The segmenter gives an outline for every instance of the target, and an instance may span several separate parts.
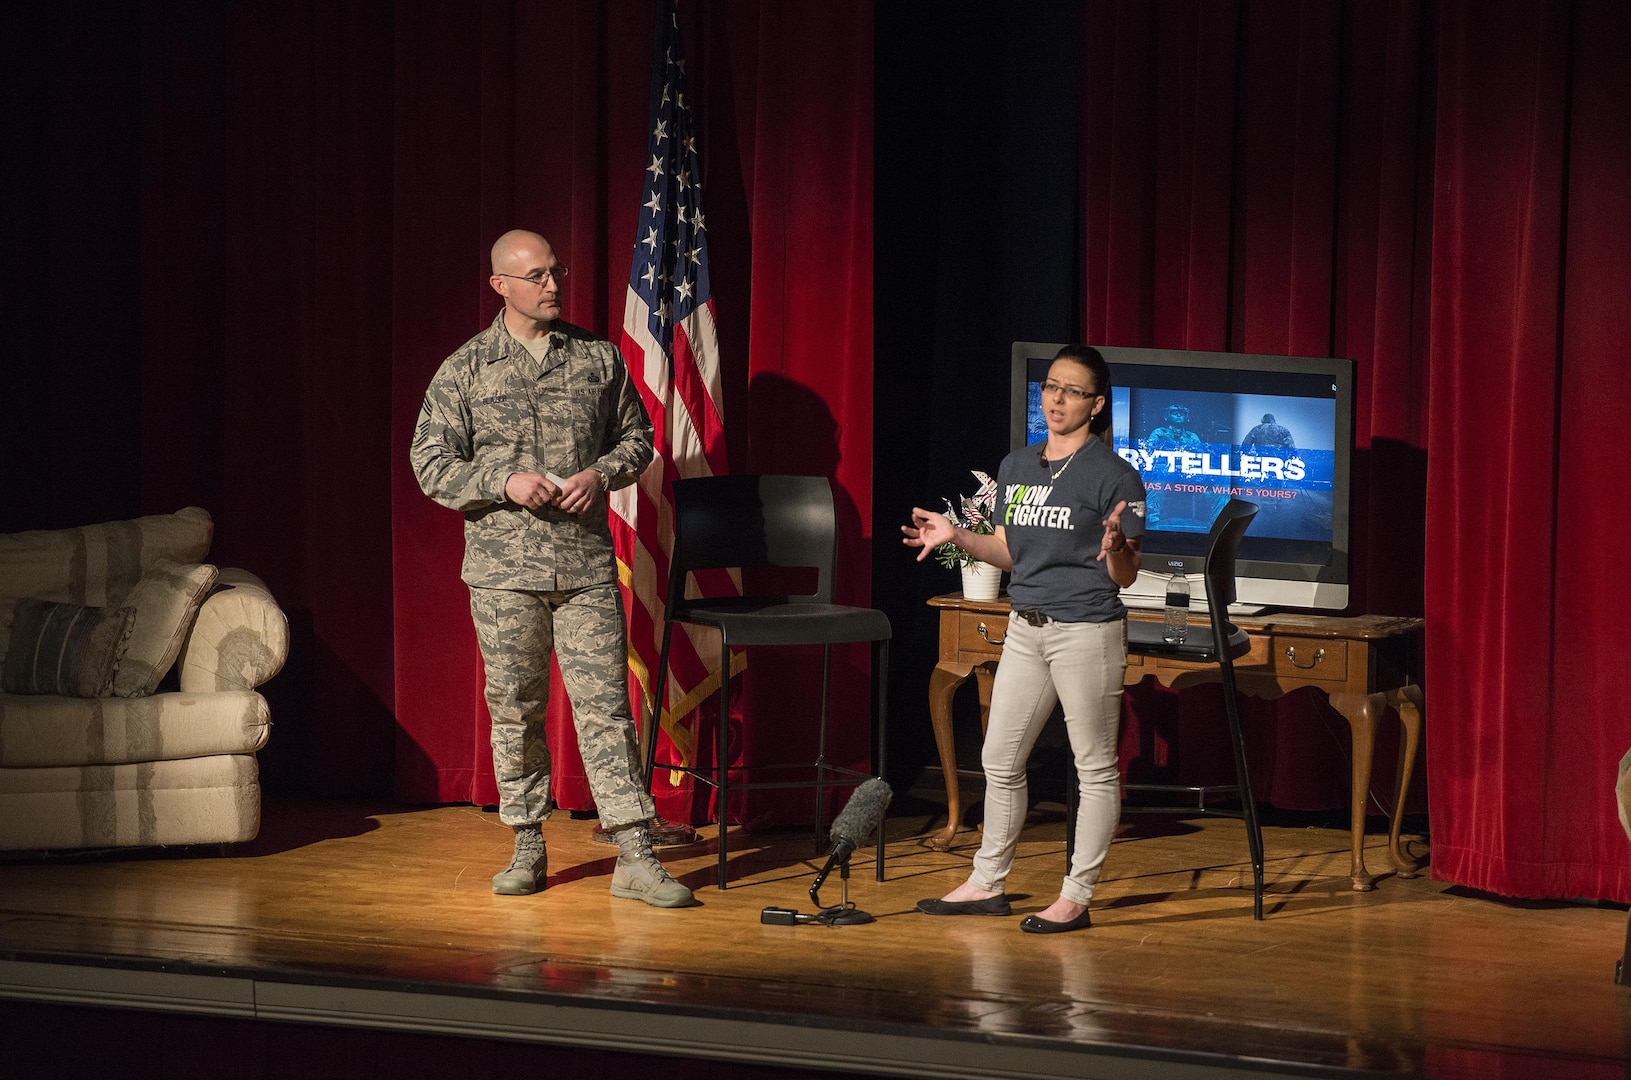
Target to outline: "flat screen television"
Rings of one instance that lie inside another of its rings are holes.
[[[1205,541],[1214,515],[1233,494],[1261,506],[1237,554],[1238,614],[1277,608],[1341,610],[1348,606],[1350,579],[1350,478],[1353,441],[1353,360],[1099,346],[1111,370],[1112,449],[1138,468],[1149,497],[1140,578],[1122,594],[1129,607],[1161,607],[1169,575],[1180,571],[1190,578],[1193,596],[1203,598]],[[1015,342],[1012,353],[1011,444],[1015,449],[1045,440],[1047,431],[1040,404],[1040,386],[1061,344]]]

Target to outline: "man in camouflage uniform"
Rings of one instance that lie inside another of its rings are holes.
[[[1296,448],[1292,435],[1288,428],[1277,423],[1272,413],[1265,413],[1262,418],[1262,422],[1252,428],[1241,443],[1241,451],[1286,450],[1294,452]]]
[[[540,823],[550,813],[550,758],[545,737],[550,652],[555,650],[573,710],[578,743],[602,825],[621,848],[610,891],[659,907],[692,904],[691,891],[671,878],[652,853],[648,828],[655,807],[642,782],[626,680],[626,632],[604,494],[634,482],[653,457],[652,426],[614,345],[560,319],[560,285],[566,274],[544,237],[517,229],[500,237],[493,247],[491,284],[505,305],[492,324],[443,362],[427,390],[410,453],[416,475],[426,495],[466,515],[463,571],[486,671],[486,698],[492,720],[491,742],[502,820],[515,831],[514,857],[492,881],[495,893],[525,896],[544,887],[546,860]]]

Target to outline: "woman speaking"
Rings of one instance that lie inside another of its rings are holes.
[[[930,915],[1010,915],[1005,885],[1028,808],[1026,767],[1032,747],[1056,703],[1061,703],[1080,787],[1074,856],[1057,901],[1019,924],[1028,933],[1060,933],[1089,927],[1088,906],[1119,817],[1120,797],[1117,745],[1126,650],[1125,613],[1118,590],[1134,581],[1140,565],[1139,538],[1144,531],[1145,491],[1137,472],[1097,435],[1109,427],[1109,368],[1092,346],[1071,345],[1056,354],[1041,391],[1048,432],[1047,441],[1009,454],[999,467],[995,534],[978,535],[954,526],[944,515],[915,507],[903,543],[918,548],[920,561],[941,544],[951,543],[979,559],[1011,571],[1012,614],[994,683],[982,759],[985,778],[984,833],[969,879],[942,898],[921,900],[917,908]]]

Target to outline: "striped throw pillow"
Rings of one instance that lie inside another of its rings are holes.
[[[80,697],[110,697],[116,668],[128,644],[136,613],[133,607],[100,608],[32,599],[19,600],[14,613],[0,688],[11,694],[47,694]]]

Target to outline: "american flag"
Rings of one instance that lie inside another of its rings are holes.
[[[699,164],[675,2],[658,5],[652,71],[648,159],[620,344],[655,430],[656,456],[637,484],[613,493],[611,519],[630,621],[629,660],[631,679],[648,716],[659,657],[673,528],[672,481],[726,473],[720,367]],[[659,760],[695,766],[699,732],[682,724],[686,716],[717,696],[719,643],[716,633],[677,625],[671,647],[669,684],[659,723],[674,756],[658,751]],[[710,595],[738,587],[722,575],[703,584]],[[684,774],[669,772],[676,787]]]

